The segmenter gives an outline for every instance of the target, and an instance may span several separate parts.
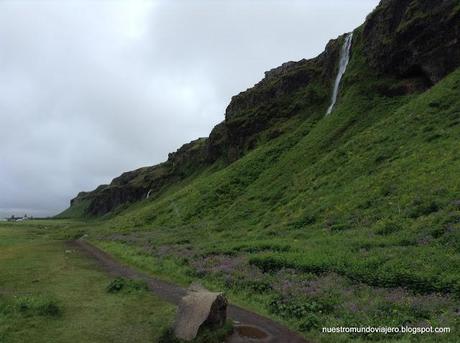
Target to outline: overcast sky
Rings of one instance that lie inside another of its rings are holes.
[[[0,216],[15,214],[52,215],[66,208],[70,199],[83,190],[91,190],[123,172],[165,160],[168,154],[192,139],[207,136],[214,125],[223,120],[225,108],[232,96],[248,88],[261,79],[264,72],[287,61],[314,57],[322,51],[328,40],[357,27],[377,4],[378,0],[228,1],[95,1],[0,1]]]

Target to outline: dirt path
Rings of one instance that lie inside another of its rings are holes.
[[[88,256],[96,260],[99,265],[111,275],[134,279],[141,279],[147,282],[150,290],[162,299],[177,305],[186,292],[184,288],[171,283],[159,280],[128,266],[122,264],[106,253],[98,248],[83,240],[75,240],[68,243],[74,248]],[[269,319],[234,305],[228,305],[228,315],[236,324],[237,332],[240,325],[242,333],[244,330],[251,332],[251,328],[255,328],[255,332],[259,330],[266,334],[266,338],[252,339],[242,336],[236,333],[228,339],[228,343],[258,342],[263,343],[307,343],[305,339],[296,333],[291,331],[286,327]]]

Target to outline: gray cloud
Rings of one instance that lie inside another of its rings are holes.
[[[313,57],[322,51],[328,40],[357,27],[377,4],[378,0],[268,1],[177,1],[166,0],[157,2],[135,1],[126,2],[106,1],[1,1],[0,7],[0,215],[31,213],[37,215],[50,215],[64,209],[72,197],[81,190],[90,190],[125,171],[165,160],[168,153],[194,138],[207,135],[215,124],[221,121],[231,96],[251,86],[263,77],[263,72],[289,60]]]

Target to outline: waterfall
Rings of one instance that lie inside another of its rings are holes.
[[[145,199],[148,199],[149,198],[152,191],[152,189],[150,189],[147,194]]]
[[[346,37],[340,53],[340,59],[339,70],[336,78],[332,95],[331,100],[331,104],[327,111],[326,116],[331,113],[335,105],[341,80],[346,70],[349,61],[349,57],[350,49],[352,41],[353,33],[349,33]]]

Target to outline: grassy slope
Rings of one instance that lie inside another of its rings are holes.
[[[271,283],[285,268],[318,280],[324,280],[324,275],[335,275],[343,282],[374,287],[360,294],[356,302],[375,297],[379,287],[405,288],[418,294],[438,292],[457,296],[460,290],[458,266],[460,262],[459,208],[456,202],[460,197],[459,169],[460,103],[459,96],[460,74],[458,70],[423,94],[386,97],[386,90],[397,85],[398,81],[376,76],[366,68],[360,52],[359,31],[354,42],[353,55],[345,78],[339,105],[330,117],[322,118],[322,112],[305,113],[305,121],[295,130],[261,146],[224,169],[197,177],[182,187],[166,193],[157,199],[136,204],[101,224],[101,238],[136,245],[129,237],[141,237],[144,251],[134,253],[138,260],[160,253],[178,261],[176,271],[169,258],[163,258],[155,263],[167,263],[166,268],[159,267],[152,271],[184,282],[187,269],[191,278],[201,277],[217,285],[252,296],[246,302],[273,316],[280,316],[292,326],[317,339],[317,334],[310,332],[312,326],[300,319],[270,307],[271,291],[266,296],[251,288],[243,290],[241,285],[227,285],[220,273],[193,274],[197,269],[193,262],[211,256],[236,256],[265,272],[258,281]],[[315,313],[322,323],[336,324],[381,322],[388,317],[388,323],[414,323],[422,319],[432,323],[458,325],[458,320],[452,310],[453,300],[447,300],[444,309],[437,309],[420,318],[409,309],[391,314],[378,310],[356,314],[342,313],[337,304],[348,299],[344,293],[323,298],[334,308],[328,313]],[[115,253],[128,249],[119,243],[103,243]],[[113,231],[125,232],[127,239],[114,238]],[[134,261],[132,256],[125,256],[126,260]]]
[[[74,218],[81,218],[85,217],[85,211],[89,204],[89,202],[87,201],[82,201],[77,204],[71,206],[62,212],[58,214],[55,218],[57,219]]]
[[[155,341],[164,329],[168,327],[174,315],[174,308],[143,291],[138,291],[128,294],[108,294],[105,289],[111,279],[90,261],[74,252],[64,253],[69,249],[63,242],[51,239],[43,234],[45,229],[38,229],[27,224],[19,225],[1,224],[0,232],[0,342],[145,342]]]
[[[460,103],[458,93],[460,71],[458,71],[426,93],[413,97],[385,98],[369,92],[375,85],[348,81],[349,87],[343,95],[340,105],[333,115],[314,124],[309,119],[296,131],[258,149],[221,171],[197,179],[189,185],[154,202],[139,204],[111,220],[110,225],[124,229],[142,226],[164,231],[165,237],[173,237],[177,234],[210,249],[238,244],[244,236],[244,240],[294,240],[291,251],[279,260],[287,259],[302,268],[333,270],[383,286],[405,282],[407,286],[422,290],[460,291],[457,272],[459,245],[458,231],[451,228],[459,218],[453,202],[458,198],[460,187],[458,176],[459,169]],[[375,265],[383,273],[376,279],[366,271],[375,272]],[[349,79],[357,68],[351,65]],[[213,240],[202,240],[206,235]],[[278,258],[271,253],[269,258]]]

